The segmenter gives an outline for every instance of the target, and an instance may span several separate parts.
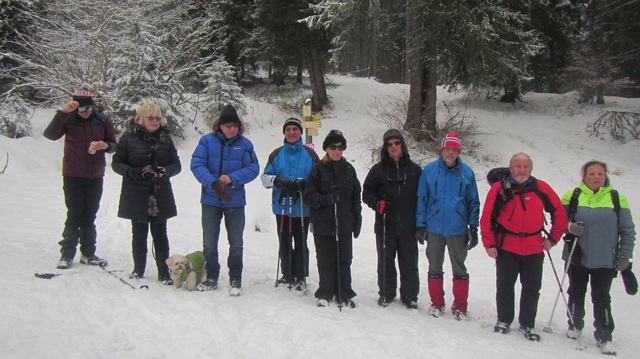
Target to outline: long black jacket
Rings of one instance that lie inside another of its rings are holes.
[[[422,168],[411,160],[408,155],[404,155],[398,164],[387,156],[371,168],[363,184],[363,201],[375,212],[377,203],[383,199],[390,204],[390,212],[386,214],[386,233],[405,236],[409,235],[413,236],[415,231],[415,217],[417,201],[417,190]],[[382,233],[383,215],[376,212],[375,221],[375,233]]]
[[[359,232],[362,221],[361,210],[361,186],[354,167],[343,158],[338,161],[332,161],[326,156],[313,167],[308,177],[303,197],[305,202],[310,208],[310,221],[313,227],[313,233],[319,235],[330,235],[335,236],[336,223],[335,218],[334,200],[338,195],[339,199],[337,203],[338,230],[341,235],[351,233],[355,228]]]
[[[169,178],[181,172],[181,164],[174,144],[167,130],[163,127],[154,132],[150,133],[143,127],[132,122],[128,131],[124,133],[118,141],[116,151],[113,157],[112,167],[115,172],[123,176],[122,187],[118,212],[118,217],[134,220],[136,222],[148,222],[149,199],[150,193],[155,195],[159,212],[158,218],[170,218],[177,215],[177,210],[171,184]],[[151,164],[154,168],[159,166],[166,168],[166,175],[152,179],[145,179],[140,176],[141,168]]]

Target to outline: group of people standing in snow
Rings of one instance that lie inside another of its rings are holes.
[[[635,239],[634,225],[626,198],[614,191],[608,178],[606,164],[593,160],[583,166],[580,191],[569,190],[561,199],[547,183],[532,176],[533,159],[519,152],[510,159],[508,179],[493,183],[481,212],[475,173],[461,159],[462,143],[456,132],[450,132],[441,142],[439,158],[422,168],[411,160],[405,139],[399,130],[391,129],[383,134],[379,161],[370,169],[361,187],[355,168],[343,156],[348,141],[339,130],[330,130],[322,144],[325,155],[321,158],[302,142],[303,126],[298,118],[288,118],[283,125],[284,143],[270,154],[260,180],[265,188],[273,189],[271,207],[276,220],[279,242],[278,265],[283,277],[276,278],[276,285],[286,285],[291,289],[306,291],[309,272],[308,232],[313,232],[319,281],[315,296],[319,307],[335,304],[355,308],[351,271],[354,238],[359,238],[362,224],[362,201],[375,212],[379,306],[386,307],[400,294],[401,304],[416,310],[420,286],[418,244],[425,244],[428,263],[427,287],[430,299],[429,315],[439,317],[445,313],[444,268],[445,248],[451,264],[453,302],[449,309],[458,321],[468,316],[469,275],[465,263],[469,251],[479,243],[479,233],[487,254],[496,264],[497,322],[493,331],[507,334],[515,316],[515,281],[520,278],[519,330],[530,340],[539,340],[535,324],[545,254],[565,237],[563,257],[569,281],[568,299],[569,337],[579,338],[584,325],[586,287],[590,280],[595,322],[595,337],[603,351],[615,351],[610,344],[614,327],[609,294],[613,278],[630,265]],[[181,172],[181,161],[163,120],[160,106],[144,103],[117,142],[112,122],[93,101],[90,89],[81,89],[56,115],[43,134],[54,141],[64,136],[63,183],[67,213],[58,268],[70,268],[79,242],[82,264],[106,266],[108,261],[95,255],[97,230],[94,224],[102,192],[106,153],[113,153],[112,169],[123,177],[118,216],[132,221],[133,280],[144,276],[147,257],[147,236],[151,232],[160,282],[172,284],[166,261],[169,255],[167,220],[177,214],[170,178]],[[191,157],[190,170],[201,185],[203,249],[208,277],[199,290],[216,290],[220,273],[218,242],[223,217],[229,243],[228,268],[230,294],[241,295],[246,196],[244,186],[259,176],[259,164],[252,142],[244,136],[245,126],[233,106],[226,106],[211,125],[212,131],[201,138]],[[551,230],[545,231],[545,211],[551,215]]]

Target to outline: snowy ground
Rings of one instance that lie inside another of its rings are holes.
[[[397,302],[386,308],[377,307],[376,266],[372,210],[364,208],[363,234],[354,243],[353,284],[357,309],[317,308],[313,296],[318,280],[312,241],[309,285],[312,293],[304,297],[273,286],[276,275],[277,247],[274,216],[270,212],[270,193],[256,180],[247,186],[248,197],[242,297],[229,297],[225,262],[228,246],[223,232],[220,243],[222,272],[218,291],[199,293],[159,285],[151,257],[146,277],[133,285],[149,285],[150,290],[134,290],[99,268],[75,265],[68,271],[56,271],[60,235],[66,214],[61,187],[61,162],[63,141],[49,142],[39,134],[53,116],[53,110],[38,110],[33,120],[34,137],[16,140],[0,137],[0,168],[10,154],[9,166],[0,179],[0,272],[7,274],[0,279],[0,321],[0,343],[3,358],[153,358],[178,357],[231,358],[485,358],[508,357],[531,358],[584,358],[601,356],[592,337],[591,310],[587,308],[584,351],[575,351],[575,343],[564,337],[565,321],[560,300],[553,322],[554,334],[542,333],[541,343],[527,342],[517,331],[505,336],[492,333],[495,316],[495,273],[493,263],[480,246],[470,253],[467,263],[471,278],[470,301],[471,320],[457,323],[449,314],[439,319],[427,317],[426,256],[420,255],[421,293],[418,310],[407,310]],[[481,145],[478,158],[462,157],[476,172],[482,200],[489,188],[484,178],[490,168],[506,164],[513,153],[524,151],[534,158],[533,175],[549,182],[560,195],[579,183],[579,167],[590,158],[608,162],[615,187],[628,197],[633,214],[640,214],[640,195],[636,189],[640,162],[640,141],[620,145],[611,140],[589,137],[585,130],[603,108],[578,106],[571,95],[530,94],[515,106],[475,100],[467,112],[475,118],[483,134],[476,139]],[[333,108],[322,115],[319,144],[330,129],[342,129],[349,143],[345,155],[357,169],[361,182],[371,164],[370,137],[380,138],[385,126],[368,115],[373,99],[408,91],[405,85],[382,85],[371,80],[331,76]],[[180,214],[168,222],[172,253],[185,254],[201,248],[199,185],[188,169],[190,158],[200,136],[195,133],[178,144],[184,171],[172,180]],[[108,258],[112,273],[126,279],[132,267],[129,222],[116,217],[121,178],[108,167],[98,221],[98,255]],[[635,297],[626,295],[621,280],[616,279],[612,288],[613,312],[617,328],[613,335],[620,357],[633,358],[640,350],[636,335],[640,330],[640,308]],[[248,100],[248,137],[253,141],[263,169],[268,154],[282,143],[281,124],[289,115],[270,105]],[[536,325],[539,330],[548,324],[558,288],[547,260]],[[640,101],[607,97],[607,108],[638,110]],[[34,272],[54,272],[63,274],[50,280],[34,278]],[[447,302],[451,303],[449,263],[445,263]],[[561,271],[560,248],[551,250],[556,267]],[[440,99],[460,97],[441,92]]]

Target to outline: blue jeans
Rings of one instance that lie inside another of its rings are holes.
[[[243,232],[245,225],[245,217],[244,206],[227,208],[202,204],[203,250],[206,262],[207,278],[215,279],[219,279],[220,269],[218,247],[218,243],[220,231],[220,225],[223,215],[225,219],[225,227],[227,231],[227,236],[229,244],[229,253],[227,261],[230,281],[236,279],[241,281],[242,277],[243,261]]]

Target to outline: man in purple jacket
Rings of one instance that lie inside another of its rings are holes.
[[[65,136],[63,163],[63,188],[67,210],[67,215],[60,243],[61,258],[57,265],[57,269],[67,269],[71,267],[78,243],[80,243],[80,263],[105,267],[108,261],[95,255],[97,231],[94,223],[101,199],[106,164],[105,153],[114,153],[116,146],[116,137],[113,123],[94,102],[88,85],[84,85],[61,110],[57,111],[52,121],[43,132],[44,137],[55,141]]]

